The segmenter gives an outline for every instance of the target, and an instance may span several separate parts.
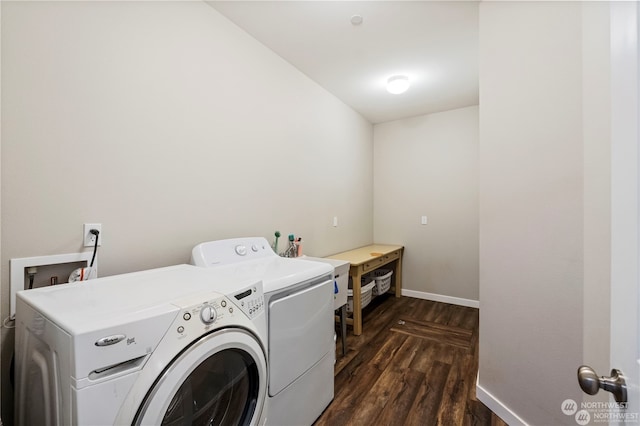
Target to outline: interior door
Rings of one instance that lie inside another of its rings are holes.
[[[640,85],[638,17],[640,12],[637,2],[611,2],[611,29],[612,121],[612,230],[611,299],[611,334],[610,351],[611,367],[622,371],[626,379],[628,405],[626,411],[628,416],[626,423],[624,417],[618,420],[620,424],[627,423],[634,417],[636,422],[640,424],[640,394],[638,390],[640,383],[640,334],[638,312],[640,304],[639,278],[640,256],[639,164],[639,149],[640,141],[638,124],[640,111],[638,106]],[[608,372],[597,372],[608,376]]]
[[[610,106],[605,107],[603,113],[610,109],[610,135],[610,151],[611,155],[610,170],[610,221],[603,225],[610,225],[610,275],[600,277],[603,281],[610,277],[610,303],[603,307],[596,298],[589,297],[589,286],[585,284],[584,314],[585,318],[585,363],[594,365],[594,370],[587,366],[580,369],[579,380],[581,386],[587,394],[577,406],[563,405],[563,413],[575,415],[576,424],[640,424],[640,367],[639,309],[640,305],[640,196],[640,151],[639,122],[640,76],[638,65],[639,51],[638,19],[640,11],[637,2],[612,2],[598,7],[605,7],[608,29],[602,36],[608,35],[608,54],[605,59],[610,75]],[[613,369],[619,370],[625,383],[623,392],[609,394],[600,389],[620,390],[622,382],[614,380],[617,373]],[[603,350],[599,352],[593,349],[599,345]],[[625,403],[619,405],[615,402],[625,399]],[[600,290],[606,290],[599,281]],[[592,278],[586,273],[585,280]],[[586,26],[585,32],[593,28]],[[587,89],[587,96],[593,94]]]

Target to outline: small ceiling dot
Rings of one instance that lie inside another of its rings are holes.
[[[358,14],[354,15],[353,15],[350,20],[352,24],[352,25],[357,26],[362,24],[363,22],[363,17],[360,15],[356,15]]]

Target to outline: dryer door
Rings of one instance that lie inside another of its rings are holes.
[[[163,372],[147,395],[133,423],[137,425],[256,425],[264,415],[263,411],[266,391],[267,373],[264,351],[253,335],[241,329],[223,329],[203,337],[185,349]]]
[[[324,356],[336,348],[333,340],[334,332],[333,305],[333,280],[329,279],[279,298],[271,298],[269,302],[269,322],[268,326],[270,375],[269,396],[274,396],[282,391],[321,360]]]

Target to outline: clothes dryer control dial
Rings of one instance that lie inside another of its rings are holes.
[[[200,317],[203,323],[208,324],[215,322],[217,315],[216,311],[214,307],[210,305],[204,305],[201,310],[200,313]]]

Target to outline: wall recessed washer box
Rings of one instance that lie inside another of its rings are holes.
[[[70,272],[79,267],[84,267],[88,266],[93,254],[92,250],[90,251],[75,253],[21,258],[15,258],[10,260],[10,315],[14,316],[16,307],[16,292],[28,289],[26,269],[32,267],[38,267],[38,275],[42,275],[45,271],[42,269],[58,265],[69,265],[69,271],[66,276],[61,277],[60,283],[66,283]],[[97,274],[97,257],[93,266]]]

